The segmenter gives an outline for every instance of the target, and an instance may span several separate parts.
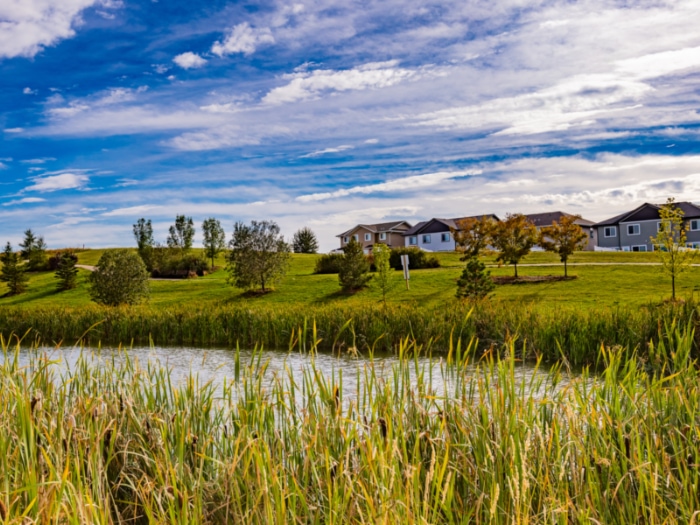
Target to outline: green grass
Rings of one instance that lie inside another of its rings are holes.
[[[408,338],[396,350],[400,358],[386,376],[370,360],[357,368],[358,395],[345,393],[339,375],[325,376],[315,367],[313,346],[306,366],[265,380],[266,363],[260,351],[247,363],[234,353],[236,375],[220,387],[191,376],[184,384],[175,384],[169,371],[154,364],[130,361],[127,352],[99,367],[85,353],[69,375],[57,376],[46,357],[34,354],[28,364],[20,362],[21,349],[0,340],[4,359],[0,365],[0,519],[5,523],[19,523],[336,524],[450,524],[695,523],[700,505],[700,384],[696,362],[691,360],[692,330],[670,325],[651,355],[658,359],[654,373],[643,372],[631,348],[603,350],[607,371],[598,377],[569,375],[560,367],[522,379],[512,340],[505,343],[503,361],[490,354],[475,367],[453,346],[448,358],[422,365],[411,357],[426,351]],[[436,394],[431,383],[431,368],[451,384],[448,395]]]

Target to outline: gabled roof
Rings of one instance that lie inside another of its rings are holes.
[[[370,225],[363,224],[359,224],[355,226],[349,230],[338,235],[335,237],[340,237],[349,236],[353,232],[359,228],[363,228],[373,233],[385,232],[389,232],[396,231],[395,229],[400,225],[405,224],[408,228],[412,228],[409,222],[403,221],[396,221],[392,222],[382,223]],[[399,230],[397,231],[403,233],[404,230]]]
[[[595,227],[615,225],[622,222],[627,222],[660,219],[659,212],[661,205],[645,203],[632,210],[595,224]],[[685,218],[689,218],[700,217],[700,207],[690,202],[679,202],[674,204],[683,212]]]
[[[474,216],[454,218],[447,219],[443,218],[433,218],[427,221],[424,221],[417,224],[412,228],[402,233],[405,236],[410,236],[418,234],[428,226],[437,222],[445,226],[445,231],[449,231],[453,229],[458,230],[457,222],[467,219],[477,219],[485,217],[491,218],[492,220],[499,221],[501,220],[494,214],[486,214],[484,215]]]
[[[548,212],[524,215],[526,218],[537,227],[549,226],[554,222],[559,222],[562,217],[570,217],[574,215],[565,212],[557,211],[552,212]],[[590,226],[594,225],[594,222],[583,218],[581,218],[575,221],[575,223],[580,226]]]

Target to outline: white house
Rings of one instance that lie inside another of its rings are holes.
[[[403,233],[406,247],[416,247],[428,251],[455,251],[456,246],[452,231],[459,230],[457,222],[466,219],[475,218],[480,218],[483,216],[474,216],[448,219],[434,218],[417,224],[413,227]],[[484,215],[497,221],[500,220],[496,215]]]

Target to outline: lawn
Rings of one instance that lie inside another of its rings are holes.
[[[657,267],[643,264],[658,261],[657,255],[652,253],[581,252],[572,257],[569,272],[578,278],[564,282],[499,285],[492,296],[506,304],[535,303],[554,308],[594,308],[606,306],[637,306],[661,301],[670,294],[670,281]],[[202,278],[183,280],[152,280],[150,305],[157,307],[167,307],[194,302],[198,304],[284,305],[297,304],[322,305],[331,303],[361,306],[381,302],[381,296],[373,287],[352,295],[341,293],[336,275],[314,275],[313,271],[317,255],[294,254],[286,277],[273,292],[261,297],[251,297],[227,283],[223,257],[217,260],[218,270]],[[395,285],[388,298],[389,302],[430,306],[448,304],[457,301],[454,297],[456,282],[464,265],[455,253],[436,254],[441,263],[441,269],[411,270],[410,290],[406,290],[401,272],[395,272]],[[13,297],[0,297],[0,305],[43,306],[82,306],[90,303],[87,282],[89,271],[80,269],[78,289],[56,293],[54,276],[50,272],[31,274],[28,293]],[[563,269],[554,253],[533,253],[523,260],[519,275],[562,275]],[[700,287],[700,268],[693,268],[680,278],[677,284],[679,297],[691,298]],[[87,250],[79,253],[79,264],[95,265],[104,250]],[[484,259],[491,267],[492,275],[513,275],[512,267],[497,267],[493,255]],[[0,295],[5,294],[5,285],[0,283]]]

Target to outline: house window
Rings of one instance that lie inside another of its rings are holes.
[[[442,233],[441,236],[441,242],[449,242],[450,240],[450,234],[448,233]]]
[[[367,241],[371,241],[371,234],[369,233],[365,233],[364,236],[364,240]]]
[[[640,225],[638,224],[631,224],[627,225],[627,234],[630,235],[639,235],[640,233]]]
[[[604,237],[608,238],[611,237],[616,237],[616,228],[615,226],[611,226],[609,227],[605,227],[604,230]]]
[[[695,249],[700,249],[700,242],[689,242],[685,244],[687,247]]]
[[[429,235],[424,235],[423,234],[422,239],[423,244],[427,244],[431,243],[431,236]]]
[[[694,220],[691,220],[690,223],[690,229],[691,231],[695,231],[700,230],[700,220],[696,220],[698,219]]]
[[[344,236],[343,238],[343,242],[346,243],[350,242],[349,241],[349,237],[348,236]]]
[[[636,252],[646,252],[647,250],[647,246],[645,245],[634,245],[631,247],[631,251]]]
[[[386,233],[384,232],[382,233],[380,233],[379,238],[381,240],[386,240]]]
[[[359,241],[359,236],[356,234],[355,234],[352,236],[355,241]]]
[[[417,243],[417,237],[415,236],[410,236],[409,239],[409,245],[416,245]]]

